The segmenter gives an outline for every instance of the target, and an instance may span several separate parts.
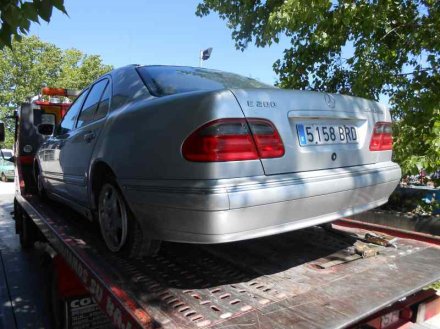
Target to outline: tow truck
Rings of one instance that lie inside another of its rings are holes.
[[[440,237],[346,219],[341,219],[329,225],[312,227],[275,236],[239,242],[214,245],[197,245],[166,243],[157,255],[140,259],[128,259],[107,250],[99,235],[98,228],[73,210],[55,202],[40,199],[35,193],[35,181],[32,174],[33,156],[44,137],[40,132],[58,123],[70,104],[50,101],[33,100],[21,105],[16,114],[15,154],[16,170],[16,191],[14,203],[15,228],[23,248],[37,248],[49,255],[51,267],[52,307],[55,328],[209,328],[253,329],[264,328],[372,328],[380,329],[419,328],[429,319],[440,313],[440,299],[435,290],[424,288],[440,279]],[[46,94],[67,96],[69,91],[46,89]],[[4,138],[4,127],[0,123],[0,138]]]

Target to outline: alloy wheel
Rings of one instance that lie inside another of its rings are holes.
[[[98,209],[99,215],[99,221],[102,235],[107,246],[111,251],[116,252],[120,250],[124,246],[127,236],[128,218],[125,203],[120,193],[116,187],[107,183],[102,188],[99,197]]]

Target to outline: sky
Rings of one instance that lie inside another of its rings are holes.
[[[279,44],[266,48],[258,48],[251,45],[243,52],[236,50],[231,35],[231,30],[227,28],[226,22],[221,20],[215,12],[202,18],[195,15],[197,4],[202,0],[127,0],[123,1],[99,0],[65,0],[65,6],[69,16],[63,14],[55,8],[49,24],[43,22],[31,26],[30,35],[34,35],[63,49],[76,48],[87,54],[101,55],[104,63],[119,67],[129,64],[154,64],[198,66],[200,50],[212,47],[213,51],[210,59],[203,63],[204,67],[233,72],[257,79],[272,85],[278,78],[271,67],[276,60],[283,57],[283,50],[289,45],[285,39]]]

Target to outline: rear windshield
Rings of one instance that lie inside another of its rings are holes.
[[[144,66],[138,68],[138,72],[152,94],[156,96],[163,96],[194,91],[213,90],[235,88],[275,88],[272,86],[264,84],[254,79],[245,77],[235,74],[219,71],[200,68],[188,67],[164,66]]]

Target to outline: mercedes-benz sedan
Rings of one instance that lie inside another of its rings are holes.
[[[306,91],[282,90],[239,75],[201,68],[166,66],[137,66],[133,65],[114,70],[100,78],[81,93],[51,137],[40,148],[35,166],[39,192],[67,203],[90,218],[99,220],[103,237],[109,249],[115,252],[126,252],[132,256],[151,254],[157,250],[161,240],[192,243],[222,243],[271,235],[324,223],[371,209],[385,203],[399,181],[401,174],[400,167],[391,161],[392,149],[391,117],[388,109],[379,103],[355,97]]]

